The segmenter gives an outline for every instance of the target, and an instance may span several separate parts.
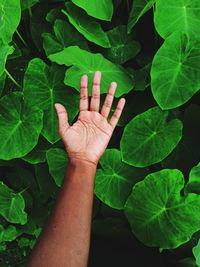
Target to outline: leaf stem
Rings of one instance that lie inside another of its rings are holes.
[[[22,42],[27,48],[28,46],[27,44],[21,35],[17,29],[16,32],[18,36]]]
[[[19,193],[20,195],[28,189],[30,188],[30,185],[28,186],[19,192],[18,191],[18,195]]]
[[[30,6],[28,9],[28,10],[30,18],[32,17],[32,10]]]
[[[6,68],[4,70],[6,74],[11,80],[18,88],[22,89],[22,87],[13,77],[8,71]]]

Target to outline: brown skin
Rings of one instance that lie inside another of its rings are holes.
[[[88,79],[87,75],[82,75],[80,86],[80,111],[78,119],[72,126],[69,125],[67,112],[64,106],[57,103],[55,106],[58,116],[59,122],[59,132],[65,147],[69,159],[69,163],[65,173],[64,181],[59,193],[57,201],[48,223],[41,235],[37,243],[30,256],[27,267],[86,267],[88,263],[90,240],[91,223],[93,200],[94,181],[98,162],[105,150],[120,117],[125,104],[125,99],[121,98],[118,102],[117,106],[109,122],[107,119],[110,112],[117,84],[115,82],[111,82],[104,104],[99,114],[100,100],[100,92],[101,72],[96,71],[93,79],[92,94],[89,108],[88,91]]]

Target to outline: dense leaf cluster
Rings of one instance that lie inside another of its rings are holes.
[[[95,202],[93,214],[93,226],[103,218],[112,217],[116,228],[120,220],[124,222],[123,227],[130,227],[135,237],[146,246],[158,248],[162,250],[176,249],[184,244],[188,246],[191,258],[181,260],[180,263],[200,266],[199,254],[200,248],[199,238],[200,224],[200,129],[200,114],[199,99],[200,79],[200,39],[199,35],[200,23],[200,0],[114,0],[73,0],[69,1],[19,0],[0,0],[0,227],[0,251],[4,251],[12,245],[18,246],[24,254],[33,247],[48,218],[55,201],[58,190],[62,183],[68,159],[58,132],[58,120],[53,103],[61,103],[67,108],[70,123],[77,119],[79,103],[79,85],[81,75],[87,74],[89,78],[89,95],[91,95],[91,83],[94,72],[99,69],[102,73],[101,96],[103,101],[110,83],[115,80],[118,84],[115,101],[122,95],[126,97],[127,104],[110,143],[100,161],[95,180]],[[120,218],[115,218],[114,211],[118,212]],[[153,30],[148,35],[149,23]],[[101,208],[109,207],[107,214]]]

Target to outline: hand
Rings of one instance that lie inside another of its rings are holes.
[[[100,92],[101,72],[97,70],[94,75],[92,89],[92,94],[89,108],[88,91],[88,76],[84,74],[81,78],[80,87],[80,112],[77,121],[71,126],[69,125],[68,120],[68,115],[66,110],[64,106],[58,103],[54,104],[56,109],[59,121],[59,133],[65,146],[70,161],[76,160],[94,164],[96,166],[98,162],[105,150],[108,144],[113,132],[116,125],[120,117],[125,104],[125,98],[121,98],[118,102],[117,106],[109,122],[107,120],[112,104],[117,84],[114,82],[111,83],[102,108],[99,114],[100,100]]]

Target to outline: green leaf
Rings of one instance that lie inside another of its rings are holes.
[[[186,258],[181,259],[178,261],[178,265],[179,263],[181,267],[197,267],[197,266],[193,257],[188,257]]]
[[[46,161],[46,152],[50,147],[50,146],[49,142],[45,141],[47,139],[44,139],[44,140],[40,138],[38,144],[35,146],[33,150],[32,150],[26,155],[22,158],[25,161],[31,164],[36,164],[41,163]]]
[[[120,25],[107,32],[109,40],[110,40],[111,48],[107,49],[105,52],[105,56],[110,60],[115,63],[120,64],[122,64],[133,58],[137,55],[140,50],[140,44],[137,42],[133,40],[133,35],[127,35],[127,27],[124,25]]]
[[[14,0],[16,1],[10,0],[0,0],[0,22],[1,20],[0,29],[0,36],[2,39],[4,43],[8,43],[12,40],[12,36],[19,24],[21,17],[21,11],[20,4],[20,0]]]
[[[147,173],[146,169],[141,169],[133,167],[121,161],[121,154],[119,150],[115,149],[107,149],[100,160],[100,164],[103,169],[98,169],[96,174],[95,181],[95,193],[98,198],[107,205],[113,208],[118,209],[123,209],[126,201],[131,192],[133,185],[140,180],[142,180]]]
[[[192,168],[189,174],[189,180],[187,184],[186,185],[186,192],[200,194],[200,163],[197,164],[197,165]]]
[[[152,7],[156,1],[157,0],[133,0],[132,5],[131,11],[129,15],[128,24],[128,33],[130,33],[132,29],[139,20],[148,10],[152,8]],[[165,17],[169,17],[167,16],[165,15]]]
[[[2,76],[4,72],[5,66],[7,59],[8,55],[12,54],[14,52],[14,48],[13,47],[3,43],[2,39],[0,39],[0,76]]]
[[[35,58],[30,61],[24,79],[24,97],[26,102],[33,106],[37,106],[44,111],[44,125],[42,130],[42,134],[50,143],[54,143],[60,139],[60,135],[58,133],[58,120],[56,111],[54,105],[57,102],[67,106],[67,110],[69,115],[70,124],[78,112],[78,105],[79,97],[76,91],[66,87],[63,83],[64,75],[64,70],[58,66],[54,66],[50,67],[44,63],[41,59]]]
[[[102,1],[96,0],[87,1],[85,0],[72,0],[73,3],[86,11],[88,15],[89,15],[98,19],[104,20],[107,21],[111,21],[113,13],[113,5],[112,0],[100,0]]]
[[[129,69],[130,71],[130,75],[132,75],[135,79],[135,86],[134,90],[137,91],[142,91],[146,90],[146,89],[150,84],[150,73],[151,63],[147,64],[140,69],[135,70],[133,69]]]
[[[44,49],[47,55],[47,56],[54,53],[58,52],[64,49],[65,47],[78,44],[79,47],[84,49],[89,50],[88,46],[86,41],[79,32],[75,31],[73,27],[68,23],[64,21],[57,19],[54,24],[53,31],[54,31],[54,35],[50,33],[43,33],[42,36],[44,41],[43,44]]]
[[[199,33],[200,22],[199,18],[200,2],[197,0],[189,1],[175,0],[177,1],[169,0],[156,0],[156,11],[154,17],[154,23],[157,31],[161,37],[165,39],[171,34],[176,31],[182,31],[189,34],[193,34],[198,37]]]
[[[93,76],[96,70],[102,71],[101,93],[107,93],[108,87],[112,81],[116,81],[118,85],[115,96],[118,97],[124,94],[129,92],[134,86],[133,80],[128,73],[125,68],[124,68],[119,65],[113,63],[106,59],[99,53],[95,54],[81,49],[77,46],[71,46],[66,48],[62,51],[55,54],[50,55],[49,58],[50,60],[59,64],[68,66],[75,65],[66,71],[65,84],[75,88],[79,91],[80,89],[80,79],[82,74],[87,74],[89,79],[89,93],[91,96],[91,87]]]
[[[183,126],[184,124],[183,132],[183,136],[177,147],[174,150],[162,163],[163,168],[177,168],[179,169],[188,177],[190,170],[199,162],[200,156],[200,149],[199,151],[200,143],[200,127],[197,127],[197,125],[200,125],[200,106],[192,104],[185,109],[183,119]],[[180,113],[180,109],[176,109],[179,110]]]
[[[11,225],[6,228],[4,228],[1,224],[0,227],[0,243],[3,242],[8,242],[8,241],[10,242],[14,240],[15,240],[18,235],[18,231],[17,231],[16,227],[15,227]]]
[[[27,215],[25,211],[24,212],[25,207],[25,203],[23,198],[20,193],[16,193],[2,182],[0,182],[0,214],[9,222],[14,223],[25,224],[27,221]]]
[[[170,35],[158,51],[155,56],[152,63],[151,74],[151,81],[152,91],[153,95],[159,106],[163,109],[170,109],[175,108],[184,104],[199,90],[200,86],[200,61],[199,63],[200,52],[199,48],[200,44],[200,38],[195,36],[189,36],[183,33],[174,32],[176,33]]]
[[[183,126],[181,120],[175,119],[168,121],[167,119],[169,111],[163,111],[158,107],[156,106],[147,110],[147,111],[135,116],[126,126],[123,133],[120,144],[122,155],[122,160],[127,163],[136,167],[145,167],[159,162],[169,155],[178,144],[182,137],[182,130]]]
[[[0,77],[0,97],[1,99],[2,95],[4,89],[6,77],[6,75],[4,72]]]
[[[62,10],[65,15],[67,16],[70,23],[88,40],[100,46],[107,48],[111,47],[107,34],[104,32],[100,24],[95,21],[90,17],[83,11],[72,4],[72,3],[69,2],[66,4],[67,12],[64,10]]]
[[[39,0],[21,0],[21,9],[24,10],[30,8],[39,2]]]
[[[193,254],[195,258],[197,266],[199,267],[200,265],[200,240],[199,240],[197,245],[192,249]]]
[[[43,112],[37,107],[25,104],[23,100],[23,94],[20,92],[14,92],[6,95],[0,99],[0,154],[0,159],[8,160],[21,157],[25,155],[35,147],[38,141],[39,136],[43,125],[42,121],[43,117]]]
[[[47,21],[52,24],[54,23],[56,19],[65,20],[66,18],[66,16],[61,12],[62,10],[62,6],[59,6],[55,8],[50,10],[47,14],[46,17],[46,21]]]
[[[68,162],[66,151],[62,150],[64,149],[56,148],[51,148],[46,152],[46,156],[49,168],[49,171],[54,180],[57,185],[57,186],[61,187],[65,174],[66,167]]]
[[[164,249],[170,249],[175,248],[189,241],[194,233],[200,230],[200,196],[192,193],[185,196],[180,195],[184,185],[184,178],[182,173],[177,169],[163,169],[163,170],[147,175],[145,179],[134,186],[132,192],[125,205],[125,214],[131,226],[133,232],[137,238],[147,246],[155,247],[160,247]]]
[[[46,162],[45,163],[41,163],[37,164],[34,165],[35,172],[35,176],[37,183],[39,189],[37,193],[37,205],[41,206],[40,205],[45,203],[50,200],[50,198],[54,196],[55,197],[56,192],[57,194],[57,189],[56,185],[51,176],[49,172],[48,165]],[[46,218],[48,214],[44,214],[43,218],[37,218],[41,221],[42,220]],[[49,206],[45,205],[40,208],[43,210],[49,208],[47,207]],[[39,213],[36,208],[36,214],[34,214],[38,217]]]
[[[32,11],[32,16],[30,22],[30,32],[31,38],[34,42],[40,53],[41,52],[43,51],[43,41],[42,34],[45,32],[50,32],[51,30],[51,24],[46,21],[46,16],[49,11],[50,7],[50,4],[46,1],[45,0],[42,4],[38,5],[35,6]]]

